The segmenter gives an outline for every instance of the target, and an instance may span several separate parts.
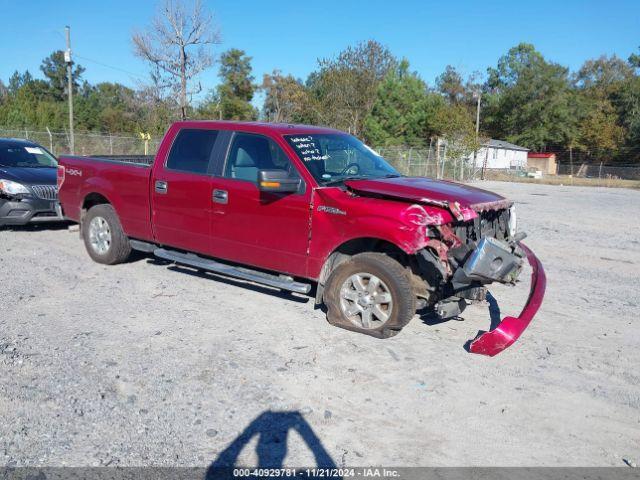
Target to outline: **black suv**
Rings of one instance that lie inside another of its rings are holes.
[[[54,156],[41,146],[35,143],[25,140],[0,138],[0,227],[7,225],[22,225],[32,222],[61,221],[63,217],[57,200],[57,161]]]

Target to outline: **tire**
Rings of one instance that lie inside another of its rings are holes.
[[[120,223],[116,213],[112,206],[108,204],[100,204],[90,208],[82,221],[82,234],[87,252],[94,261],[102,264],[113,265],[125,262],[129,257],[132,249],[128,238],[125,234]]]
[[[331,325],[379,338],[387,338],[397,335],[403,327],[407,325],[416,313],[416,298],[413,291],[409,274],[405,267],[385,254],[372,252],[355,255],[349,260],[340,264],[330,275],[325,287],[324,300],[327,307],[327,320]]]

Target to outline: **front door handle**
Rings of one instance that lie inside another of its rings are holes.
[[[224,190],[216,189],[213,190],[212,198],[213,202],[223,204],[227,204],[228,202],[228,192]]]
[[[155,191],[160,194],[166,194],[168,191],[168,183],[165,181],[155,181]]]

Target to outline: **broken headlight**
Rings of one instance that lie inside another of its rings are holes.
[[[8,180],[0,180],[0,193],[3,193],[7,195],[30,194],[29,190],[23,185],[19,183]]]
[[[508,220],[509,238],[513,239],[517,231],[517,221],[515,205],[512,205],[509,209],[509,222]]]

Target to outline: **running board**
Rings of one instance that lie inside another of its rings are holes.
[[[291,277],[283,277],[241,267],[237,267],[221,263],[192,254],[158,248],[153,251],[154,255],[160,258],[171,261],[177,264],[185,265],[196,268],[268,286],[294,292],[306,294],[311,290],[311,285],[304,283],[294,281]]]
[[[130,239],[129,242],[133,250],[141,251],[147,253],[153,253],[158,247],[154,244],[134,239]]]

